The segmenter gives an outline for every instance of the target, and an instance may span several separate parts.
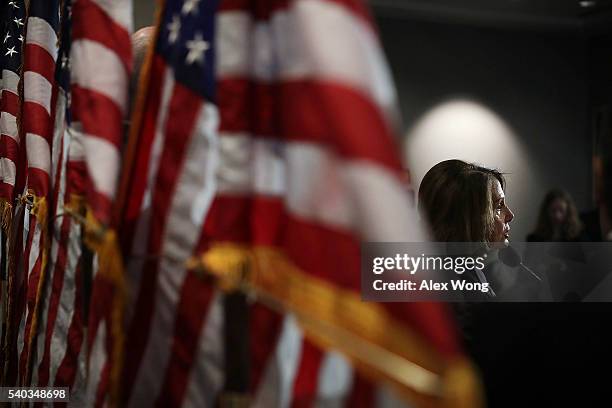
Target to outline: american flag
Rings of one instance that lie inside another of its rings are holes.
[[[360,245],[361,241],[418,241],[424,238],[417,225],[414,209],[402,183],[402,168],[394,141],[397,132],[395,91],[368,10],[360,0],[296,0],[273,2],[225,2],[218,19],[217,73],[219,82],[218,98],[221,115],[219,142],[221,154],[216,198],[209,212],[206,227],[209,241],[247,243],[255,248],[278,248],[310,279],[323,281],[342,291],[359,293]],[[324,351],[304,337],[291,314],[279,317],[276,328],[268,317],[255,314],[251,324],[253,355],[252,393],[258,405],[310,404],[319,400],[348,398],[354,404],[355,395],[365,390],[359,374],[334,352]],[[440,354],[454,355],[458,349],[452,326],[441,305],[396,304],[385,307],[390,326],[411,327]],[[329,382],[324,380],[339,374],[346,381]],[[372,405],[374,401],[361,396],[359,404]]]
[[[180,405],[181,401],[188,401],[197,406],[210,406],[221,385],[221,373],[215,364],[222,356],[217,348],[190,355],[184,369],[168,365],[184,342],[188,342],[187,354],[199,344],[201,323],[210,310],[218,310],[218,298],[210,286],[205,284],[186,268],[185,262],[207,244],[200,239],[206,214],[214,195],[217,142],[216,138],[218,111],[215,102],[215,65],[214,38],[217,3],[213,1],[166,1],[160,23],[154,54],[149,62],[149,76],[138,115],[142,114],[140,131],[128,147],[134,158],[125,160],[132,165],[126,169],[122,191],[126,199],[123,206],[120,195],[118,207],[123,210],[121,235],[124,252],[131,255],[127,268],[129,287],[135,288],[134,303],[127,310],[133,324],[126,333],[126,359],[123,377],[125,403],[130,406],[147,406],[156,403],[166,406]],[[181,365],[187,356],[173,361]],[[202,365],[192,369],[191,361]],[[217,336],[218,332],[214,331],[204,336]]]
[[[18,352],[17,333],[19,318],[23,313],[25,297],[22,273],[18,273],[18,264],[22,258],[23,236],[23,212],[19,213],[14,223],[12,221],[15,192],[22,192],[25,169],[25,150],[20,142],[22,136],[18,124],[21,113],[21,95],[20,86],[23,58],[23,49],[25,37],[25,1],[14,0],[3,3],[2,38],[2,51],[0,55],[1,83],[0,108],[0,201],[2,208],[2,232],[5,236],[6,248],[3,252],[7,283],[6,287],[4,316],[5,326],[2,341],[2,361],[4,361],[4,384],[15,385],[17,381]]]
[[[76,393],[82,396],[82,403],[87,406],[117,403],[122,345],[123,268],[114,230],[107,228],[111,221],[111,208],[114,200],[119,170],[121,166],[121,150],[123,134],[123,121],[128,111],[128,98],[129,80],[132,68],[132,57],[130,35],[132,31],[132,0],[74,0],[72,4],[72,38],[70,54],[71,68],[71,132],[73,136],[70,153],[75,161],[81,156],[86,175],[83,185],[87,215],[83,236],[88,248],[96,254],[93,260],[91,298],[86,300],[88,306],[86,346],[88,359],[86,381],[78,386]],[[73,152],[72,143],[80,148]]]
[[[27,165],[26,189],[28,200],[27,208],[29,225],[24,254],[24,271],[26,271],[26,307],[21,318],[19,333],[19,345],[23,347],[20,354],[20,372],[21,384],[26,385],[30,383],[30,368],[32,347],[38,328],[38,320],[42,289],[45,277],[48,254],[48,216],[50,198],[51,152],[53,133],[53,108],[56,96],[55,77],[55,68],[58,51],[59,0],[31,0],[29,4],[26,32],[23,77],[23,87],[24,91],[22,125],[25,142]]]
[[[84,318],[82,273],[80,266],[82,246],[80,223],[65,213],[66,207],[82,213],[81,205],[84,192],[84,181],[85,169],[82,144],[78,132],[71,131],[70,108],[70,85],[71,1],[67,0],[62,3],[60,46],[55,74],[55,79],[58,85],[55,107],[55,123],[51,163],[53,188],[52,213],[53,217],[48,277],[45,286],[44,303],[42,308],[40,330],[37,341],[36,358],[33,368],[32,385],[43,386],[70,387],[72,401],[78,401],[82,394],[78,392],[85,377]]]
[[[135,290],[127,339],[123,395],[128,406],[209,406],[215,402],[225,382],[222,296],[185,264],[188,259],[201,255],[219,242],[280,250],[307,276],[354,294],[359,293],[359,242],[422,240],[411,203],[402,181],[402,168],[395,143],[395,93],[367,8],[359,0],[295,0],[291,1],[221,0],[219,5],[198,0],[165,2],[141,106],[138,132],[132,139],[120,195],[122,248],[129,262],[127,276]],[[338,352],[323,350],[306,338],[292,313],[279,314],[256,302],[250,309],[250,391],[254,406],[283,406],[335,401],[372,406],[376,393]],[[440,355],[453,356],[459,353],[453,328],[440,304],[391,305],[386,311],[391,323],[414,328]]]
[[[109,225],[111,215],[111,208],[114,198],[120,165],[123,130],[123,120],[128,110],[128,86],[132,63],[130,35],[132,31],[132,7],[131,0],[74,0],[73,5],[73,40],[71,50],[72,72],[72,103],[73,121],[79,124],[81,130],[88,178],[86,189],[87,203],[96,219],[103,224]]]

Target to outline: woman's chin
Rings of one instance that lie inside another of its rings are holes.
[[[502,238],[504,239],[494,242],[490,243],[490,247],[493,249],[500,249],[508,247],[510,244],[509,239],[507,238]]]

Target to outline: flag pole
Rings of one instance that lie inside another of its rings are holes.
[[[249,310],[245,293],[241,291],[233,291],[225,294],[223,299],[224,317],[223,335],[224,339],[224,349],[225,381],[219,404],[221,408],[245,408],[250,406],[249,381],[250,360],[249,355]]]

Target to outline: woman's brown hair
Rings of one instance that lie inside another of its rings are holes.
[[[493,204],[492,189],[494,181],[498,181],[505,190],[505,179],[499,171],[455,159],[441,162],[430,169],[424,177],[419,189],[419,202],[418,206],[421,214],[428,222],[435,240],[441,242],[489,242],[489,238],[493,232]]]

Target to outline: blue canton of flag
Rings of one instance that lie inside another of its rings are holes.
[[[12,202],[13,189],[16,179],[16,169],[18,137],[17,130],[17,119],[20,109],[18,84],[20,80],[23,57],[23,50],[25,43],[25,2],[21,0],[12,0],[5,3],[0,36],[2,43],[0,49],[1,91],[2,104],[0,106],[0,111],[5,119],[0,125],[0,131],[2,135],[0,142],[0,163],[1,167],[0,176],[1,180],[0,191],[0,200]],[[14,142],[8,140],[9,136]]]
[[[215,17],[218,1],[186,0],[184,1],[168,1],[165,8],[156,51],[174,70],[176,80],[196,92],[209,101],[214,102],[215,92],[215,62],[214,37]]]
[[[6,69],[14,72],[18,71],[21,64],[22,49],[24,44],[25,8],[24,1],[15,0],[9,2],[5,5],[5,9],[2,32],[2,69]]]

